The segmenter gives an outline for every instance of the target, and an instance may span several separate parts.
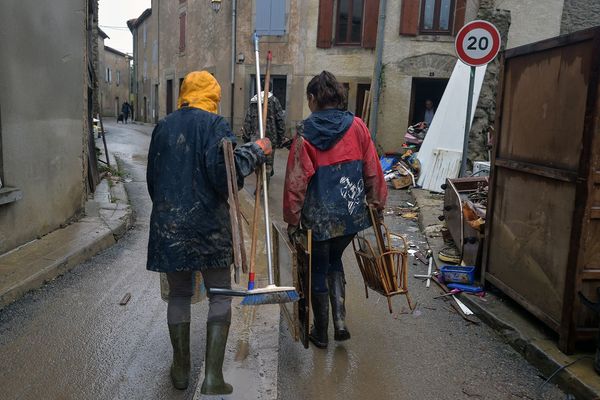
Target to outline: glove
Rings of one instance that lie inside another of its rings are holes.
[[[287,229],[287,230],[288,237],[293,244],[295,241],[295,239],[298,234],[300,230],[298,225],[292,225],[288,224]]]
[[[255,142],[262,150],[266,157],[272,153],[272,148],[271,141],[267,138],[263,138],[255,141]]]

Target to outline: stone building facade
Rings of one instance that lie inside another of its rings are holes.
[[[311,78],[323,70],[332,71],[348,89],[348,109],[361,117],[366,90],[371,90],[377,56],[377,36],[380,0],[283,0],[238,1],[235,11],[235,47],[232,52],[233,1],[223,2],[218,14],[211,10],[208,2],[185,0],[165,2],[154,0],[152,4],[152,19],[145,18],[160,34],[157,39],[158,66],[154,91],[158,100],[157,114],[160,119],[175,109],[180,82],[192,70],[205,69],[214,74],[222,86],[223,94],[220,113],[230,120],[238,133],[250,98],[254,93],[254,53],[251,38],[255,28],[263,22],[260,7],[269,6],[271,15],[282,12],[281,30],[261,37],[261,58],[266,57],[266,49],[273,52],[272,80],[276,94],[285,108],[288,130],[293,131],[296,122],[310,114],[305,99],[305,88]],[[465,22],[494,14],[504,29],[505,46],[513,47],[555,36],[566,30],[566,21],[577,21],[568,26],[594,25],[593,17],[582,22],[572,16],[581,14],[582,0],[464,0],[388,0],[385,13],[382,47],[382,73],[379,77],[380,86],[378,115],[371,115],[371,127],[376,122],[376,141],[382,151],[397,151],[402,144],[407,125],[421,121],[426,98],[439,102],[457,59],[454,50],[454,37]],[[488,118],[488,123],[480,126],[479,136],[486,135],[493,117],[496,77],[492,73],[483,96],[491,101],[479,113],[479,119]],[[586,13],[593,16],[596,5],[587,7]]]
[[[128,55],[110,47],[104,45],[103,40],[99,40],[99,54],[100,58],[99,67],[100,104],[102,116],[107,117],[117,117],[121,112],[122,105],[125,101],[129,101],[131,70],[131,57]]]
[[[81,213],[89,190],[87,173],[89,128],[88,123],[88,105],[92,103],[93,89],[93,64],[90,58],[92,40],[88,34],[93,28],[92,16],[98,11],[95,2],[86,0],[67,0],[59,2],[41,2],[34,0],[5,0],[0,3],[0,72],[2,77],[0,95],[0,177],[3,186],[0,190],[0,254],[53,230]],[[16,32],[27,32],[26,36]]]
[[[156,12],[153,16],[152,9],[148,8],[138,18],[127,22],[128,27],[132,33],[133,39],[133,46],[132,89],[133,93],[132,98],[135,119],[141,122],[149,123],[158,121],[158,34],[158,25],[155,20]],[[156,7],[156,2],[152,2]]]

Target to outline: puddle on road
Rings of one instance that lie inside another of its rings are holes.
[[[132,156],[132,160],[134,161],[146,163],[148,162],[147,154],[133,154]]]

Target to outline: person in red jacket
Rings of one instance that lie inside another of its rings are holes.
[[[307,87],[307,99],[311,114],[304,122],[302,131],[294,138],[288,158],[283,198],[284,217],[291,238],[300,229],[311,229],[313,234],[311,295],[314,314],[314,323],[308,338],[319,348],[326,348],[328,343],[329,301],[331,301],[335,341],[349,340],[350,336],[345,320],[345,279],[341,256],[357,232],[371,226],[367,204],[373,204],[379,211],[384,208],[387,195],[387,188],[376,150],[368,129],[360,118],[345,110],[346,100],[346,90],[330,72],[324,71],[312,79]]]

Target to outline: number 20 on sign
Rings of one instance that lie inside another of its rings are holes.
[[[465,25],[459,32],[456,38],[455,45],[456,52],[460,60],[464,63],[471,66],[479,66],[487,64],[495,58],[499,52],[501,40],[499,32],[494,25],[486,21],[480,20],[476,20]]]
[[[497,55],[499,51],[501,43],[501,38],[498,30],[494,25],[486,21],[480,20],[476,20],[465,25],[459,32],[456,37],[455,46],[456,52],[460,60],[471,67],[470,72],[465,126],[462,159],[460,174],[461,178],[465,176],[467,167],[467,154],[468,150],[469,134],[472,118],[471,119],[476,68],[487,64],[493,60]]]

